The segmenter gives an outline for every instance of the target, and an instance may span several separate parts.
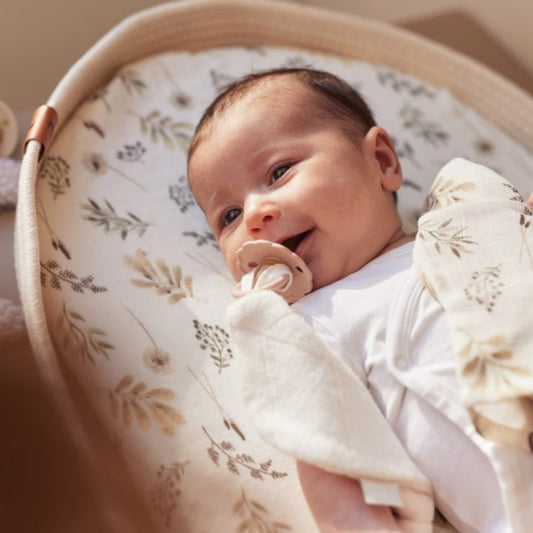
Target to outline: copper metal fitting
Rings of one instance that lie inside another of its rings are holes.
[[[39,155],[39,161],[41,161],[49,146],[53,136],[54,129],[58,120],[58,116],[57,112],[53,107],[46,105],[42,105],[34,111],[29,129],[24,142],[23,149],[23,155],[25,154],[27,146],[30,140],[35,140],[41,143],[41,149]]]

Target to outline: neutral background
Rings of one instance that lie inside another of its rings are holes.
[[[32,0],[0,0],[0,99],[7,103],[16,113],[27,112],[44,103],[59,80],[67,70],[88,48],[110,29],[129,14],[164,2],[153,0]],[[438,14],[451,9],[459,9],[473,16],[526,70],[533,80],[533,41],[531,24],[533,20],[533,0],[509,0],[492,2],[485,0],[292,0],[297,3],[331,8],[394,23],[402,23]]]

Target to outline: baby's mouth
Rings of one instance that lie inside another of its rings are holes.
[[[303,240],[310,232],[311,231],[307,231],[300,234],[291,237],[281,242],[281,244],[289,249],[293,252],[295,252],[298,246]]]

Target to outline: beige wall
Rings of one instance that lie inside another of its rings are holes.
[[[48,96],[64,73],[85,50],[127,15],[162,2],[153,0],[0,0],[0,98],[18,112],[30,111],[47,100]],[[292,0],[298,3],[328,7],[392,22],[401,22],[410,19],[438,13],[451,8],[460,8],[470,13],[504,45],[533,74],[533,64],[531,24],[533,20],[533,0],[509,0],[493,2],[486,0]]]

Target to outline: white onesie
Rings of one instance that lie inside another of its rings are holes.
[[[504,533],[509,530],[497,476],[489,458],[493,444],[479,436],[458,396],[455,361],[444,311],[424,287],[412,264],[413,243],[408,243],[375,259],[354,274],[310,294],[291,307],[305,319],[328,348],[366,381],[367,387],[386,418],[415,463],[430,481],[435,492],[436,506],[460,532]]]

